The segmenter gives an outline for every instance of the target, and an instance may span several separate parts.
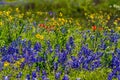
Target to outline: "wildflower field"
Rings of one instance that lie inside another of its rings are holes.
[[[61,2],[58,0],[55,1],[53,0],[48,1],[48,5],[46,0],[40,0],[44,2],[39,2],[39,0],[33,1],[34,4],[26,7],[27,4],[14,5],[15,0],[5,0],[8,2],[1,2],[0,5],[0,80],[120,80],[120,14],[119,16],[120,11],[119,0],[115,4],[115,0],[111,0],[110,6],[113,2],[112,8],[108,9],[107,7],[104,9],[105,6],[109,6],[107,4],[109,1],[103,4],[99,5],[93,4],[98,8],[102,10],[97,10],[92,6],[86,1],[92,2],[92,0],[85,0],[86,2],[82,2],[81,0],[76,0],[76,3],[68,0],[61,0]],[[69,4],[75,4],[80,3],[82,12],[78,10],[78,12],[74,9]],[[41,3],[41,9],[37,8],[39,4],[36,3]],[[65,8],[60,5],[65,6],[66,3],[69,3]],[[34,9],[33,6],[35,3],[36,7]],[[81,5],[82,3],[86,5],[86,6]],[[86,7],[88,4],[91,7]],[[32,4],[32,1],[28,4]],[[57,5],[57,1],[60,3]],[[49,3],[52,2],[52,4]],[[70,8],[70,10],[67,9]]]

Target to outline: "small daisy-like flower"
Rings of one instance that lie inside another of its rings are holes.
[[[6,67],[10,65],[10,63],[6,61],[4,63],[4,67]]]
[[[34,35],[37,36],[35,37],[41,40],[45,39],[44,38],[42,35],[38,34]]]

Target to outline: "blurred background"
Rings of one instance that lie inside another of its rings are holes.
[[[34,11],[40,11],[51,12],[49,11],[57,13],[61,12],[67,17],[73,17],[75,18],[80,17],[84,17],[84,13],[92,13],[96,12],[101,11],[109,13],[112,13],[114,15],[120,16],[119,13],[120,15],[120,0],[0,0],[0,10],[5,10],[11,7],[14,8],[18,7],[20,9],[24,12],[25,11],[31,10]]]

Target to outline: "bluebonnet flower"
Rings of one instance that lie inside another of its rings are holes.
[[[69,80],[68,74],[67,76],[66,73],[62,79],[63,80]]]
[[[17,78],[21,78],[22,74],[22,72],[20,72],[17,74]]]
[[[36,20],[35,22],[34,20],[33,24],[36,28],[37,25]]]
[[[84,63],[85,57],[84,56],[80,56],[78,59],[79,63],[80,65],[80,63]]]
[[[84,32],[83,37],[85,41],[87,38],[86,34]]]
[[[112,61],[112,67],[118,67],[120,64],[119,65],[120,62],[118,57],[117,56],[113,56]]]
[[[33,63],[37,62],[37,58],[33,55],[32,54],[29,58],[29,61]]]
[[[62,30],[61,31],[63,34],[67,32],[66,28],[64,27],[60,29]]]
[[[36,72],[40,72],[40,67],[38,65],[36,68]]]
[[[93,54],[93,57],[96,59],[98,59],[103,56],[103,53],[101,52],[95,52],[97,53]]]
[[[110,73],[108,76],[108,80],[112,80],[113,76],[114,77],[113,73]]]
[[[47,49],[51,54],[53,51],[51,44],[50,46],[50,41],[47,41],[48,49]]]
[[[70,37],[69,40],[69,44],[73,47],[75,47],[74,41],[73,37]]]
[[[82,66],[83,69],[88,70],[89,70],[89,65],[88,67],[89,63],[85,62],[84,62]]]
[[[89,38],[92,40],[96,37],[93,35]]]
[[[54,65],[54,70],[57,70],[58,68],[58,63],[56,62],[54,62],[53,67]]]
[[[57,44],[55,48],[55,52],[58,53],[60,52],[60,45]]]
[[[30,80],[30,75],[28,75],[30,74],[26,75],[26,80]]]
[[[101,66],[101,65],[100,61],[96,61],[92,63],[91,69],[94,70],[100,66]]]
[[[2,56],[7,55],[7,48],[8,47],[4,46],[0,48],[0,53],[2,53]]]
[[[61,79],[60,78],[61,73],[59,72],[58,71],[55,75],[55,79],[57,80]]]
[[[60,53],[58,57],[58,62],[60,63],[64,63],[67,59],[67,53],[66,55],[64,51],[63,53]]]
[[[15,51],[15,48],[14,48],[10,46],[9,45],[7,52],[8,54],[12,54],[15,53],[16,49]]]
[[[34,70],[32,73],[32,78],[36,78],[37,76],[36,72]]]
[[[71,58],[74,62],[75,61],[77,60],[75,56],[71,56]]]
[[[120,49],[117,48],[116,51],[118,57],[120,60]]]
[[[76,80],[82,80],[80,78],[76,78]]]
[[[48,79],[46,75],[43,75],[42,78],[42,80],[49,80],[49,77]]]
[[[47,13],[51,16],[53,16],[53,12],[51,11]]]
[[[80,65],[78,60],[76,60],[72,62],[72,68],[79,68]]]
[[[27,47],[26,42],[27,42],[25,38],[24,40],[21,41],[22,47],[25,48]]]
[[[20,65],[20,69],[21,67],[23,69],[25,65],[25,63],[23,61]]]
[[[4,63],[0,61],[0,72],[2,70]]]
[[[38,51],[39,53],[41,50],[41,44],[37,42],[36,43],[34,46],[34,50]]]
[[[6,76],[5,75],[4,80],[9,80],[9,78],[10,77]]]
[[[120,74],[118,75],[117,76],[118,80],[120,80]]]
[[[115,32],[112,28],[110,32],[113,33]]]
[[[8,4],[6,2],[0,1],[0,5]]]
[[[45,70],[42,70],[42,75],[46,75],[47,77],[47,74]]]
[[[66,50],[70,53],[72,49],[71,45],[68,43],[66,43]]]
[[[104,51],[107,47],[107,46],[103,41],[100,46]]]

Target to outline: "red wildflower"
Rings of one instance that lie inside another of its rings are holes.
[[[40,24],[37,26],[41,27],[45,27],[45,24]]]
[[[92,30],[94,31],[98,28],[95,26],[96,25],[92,26]]]

